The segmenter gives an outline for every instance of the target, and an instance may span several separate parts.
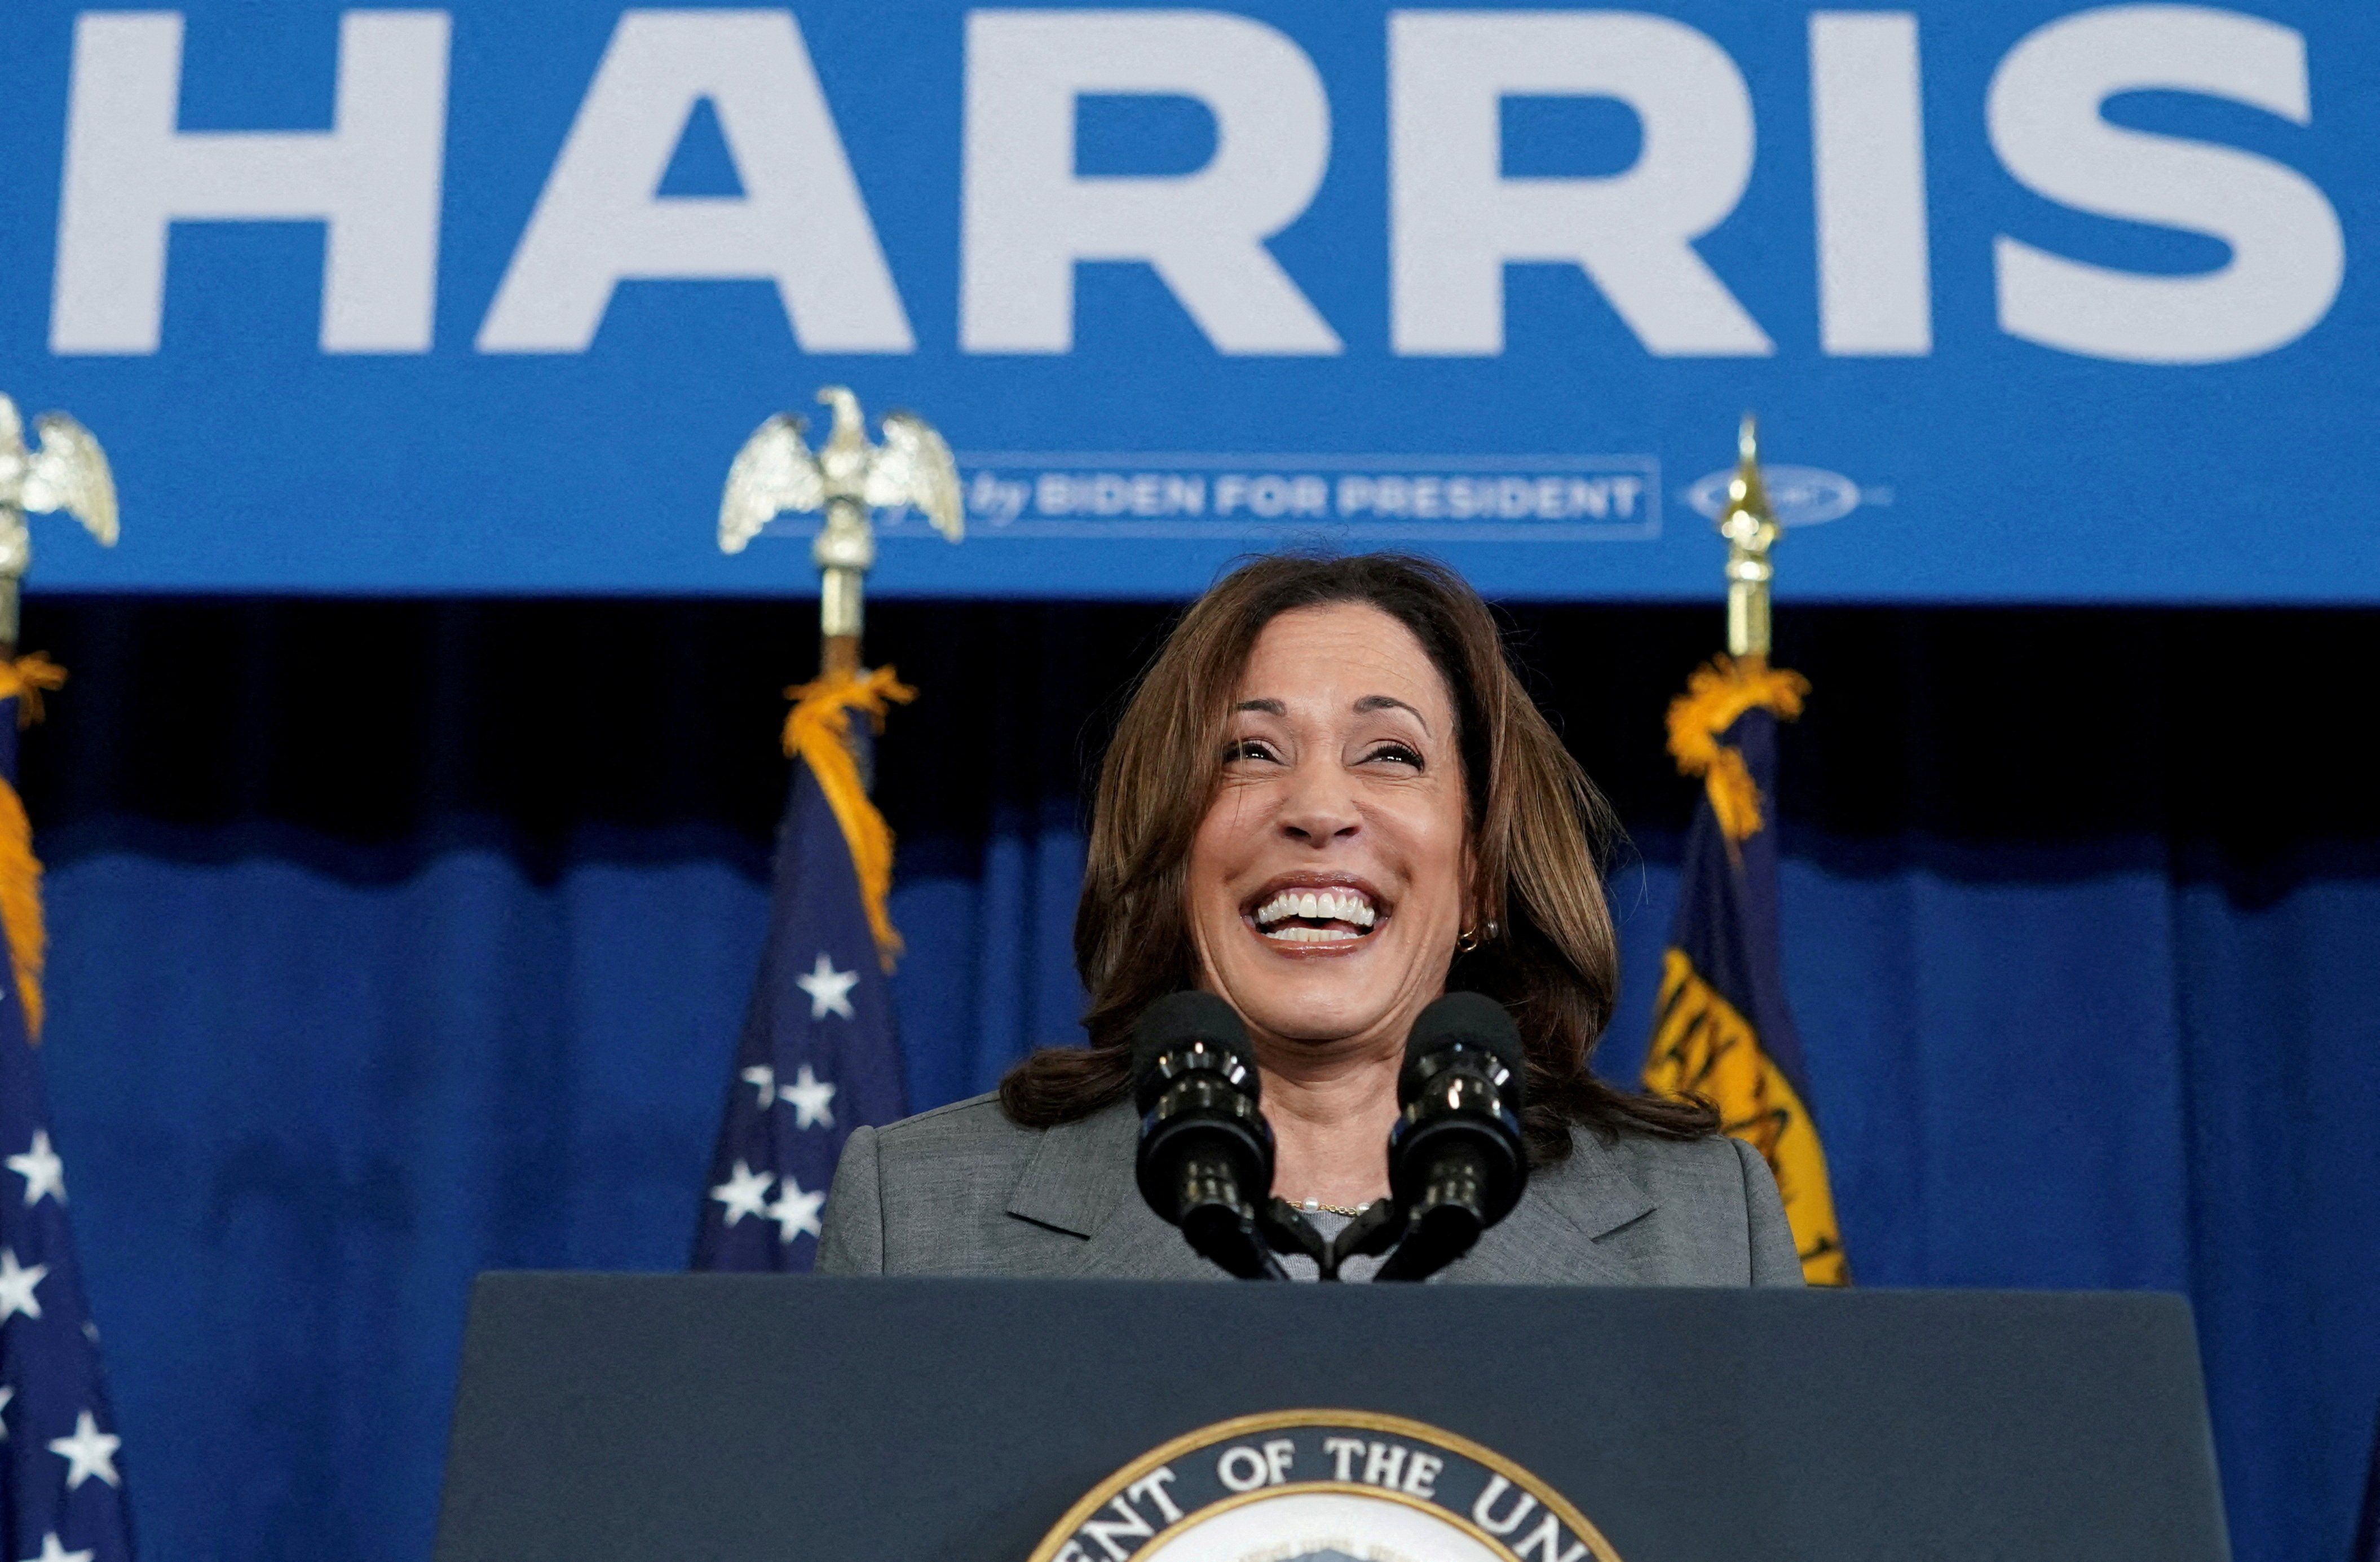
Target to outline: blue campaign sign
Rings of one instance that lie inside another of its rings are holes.
[[[781,8],[628,9],[581,0],[461,0],[447,9],[345,9],[320,0],[194,0],[180,10],[98,10],[32,0],[12,7],[0,140],[0,392],[75,415],[105,444],[123,495],[119,549],[37,520],[35,585],[55,590],[771,592],[811,589],[802,521],[730,558],[712,534],[726,466],[754,426],[832,382],[925,416],[959,452],[970,533],[953,548],[913,516],[884,517],[880,593],[1187,594],[1235,554],[1284,541],[1413,545],[1448,555],[1489,592],[1538,597],[1713,596],[1721,550],[1706,526],[1741,411],[1759,410],[1790,537],[1779,558],[1781,594],[1840,599],[2345,601],[2380,598],[2380,526],[2358,509],[2380,405],[2379,304],[2356,254],[2380,202],[2380,8],[2354,0],[2223,7],[2012,0],[1865,11],[1681,0],[1652,9],[1392,9],[1364,4],[1033,10],[856,0]]]

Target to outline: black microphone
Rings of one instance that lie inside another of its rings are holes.
[[[1222,998],[1202,991],[1184,991],[1153,1003],[1137,1022],[1132,1045],[1135,1102],[1143,1117],[1137,1163],[1137,1185],[1158,1215],[1181,1228],[1193,1249],[1239,1278],[1287,1278],[1259,1233],[1259,1206],[1269,1198],[1274,1168],[1274,1139],[1258,1107],[1259,1083],[1256,1056],[1238,1015]]]
[[[1529,1166],[1519,1118],[1525,1090],[1525,1051],[1516,1025],[1500,1004],[1478,993],[1451,993],[1425,1007],[1411,1031],[1398,1085],[1401,1117],[1390,1134],[1389,1152],[1391,1191],[1404,1233],[1376,1277],[1386,1280],[1419,1280],[1463,1255],[1485,1230],[1512,1212],[1525,1187]]]

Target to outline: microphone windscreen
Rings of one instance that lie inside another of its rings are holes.
[[[1228,1002],[1212,993],[1193,989],[1172,994],[1148,1006],[1135,1026],[1132,1045],[1132,1074],[1137,1110],[1148,1112],[1164,1083],[1156,1068],[1159,1058],[1170,1050],[1201,1041],[1241,1060],[1253,1075],[1257,1060],[1243,1022]]]
[[[1511,1105],[1517,1111],[1525,1097],[1526,1053],[1518,1027],[1501,1004],[1476,992],[1453,992],[1436,999],[1419,1014],[1410,1033],[1399,1085],[1400,1104],[1406,1104],[1426,1076],[1417,1066],[1432,1054],[1460,1043],[1481,1048],[1495,1056],[1512,1076],[1504,1092]]]

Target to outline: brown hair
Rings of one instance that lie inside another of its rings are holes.
[[[1261,557],[1233,571],[1186,610],[1139,681],[1104,757],[1094,806],[1085,880],[1075,925],[1075,964],[1091,998],[1084,1022],[1091,1046],[1041,1048],[1009,1070],[999,1091],[1005,1114],[1023,1126],[1048,1127],[1083,1117],[1128,1093],[1130,1031],[1150,1002],[1198,982],[1185,905],[1187,854],[1220,775],[1215,756],[1249,655],[1264,627],[1285,611],[1340,603],[1369,604],[1406,626],[1431,659],[1453,699],[1474,848],[1473,916],[1497,932],[1454,959],[1448,988],[1483,992],[1506,1005],[1520,1028],[1530,1058],[1525,1132],[1536,1165],[1567,1157],[1573,1126],[1692,1139],[1717,1131],[1717,1114],[1707,1105],[1620,1091],[1594,1077],[1587,1060],[1613,1009],[1618,976],[1616,940],[1598,870],[1617,827],[1609,807],[1520,683],[1487,604],[1449,567],[1398,553],[1341,556],[1287,554]]]

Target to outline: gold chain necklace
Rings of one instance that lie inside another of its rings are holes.
[[[1352,1207],[1327,1204],[1314,1199],[1307,1199],[1293,1206],[1304,1214],[1326,1213],[1352,1219],[1358,1217],[1377,1201],[1368,1201],[1362,1204]]]

